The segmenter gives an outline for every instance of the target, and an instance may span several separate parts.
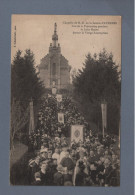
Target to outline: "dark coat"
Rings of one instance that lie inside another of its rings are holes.
[[[64,179],[62,173],[58,172],[54,174],[54,185],[61,186],[65,185],[64,184]]]
[[[72,175],[70,174],[65,174],[63,175],[64,179],[64,182],[69,181],[73,182],[72,181]]]
[[[45,174],[40,171],[38,172],[40,173],[41,185],[45,186],[44,185],[46,186],[50,185],[49,179],[49,175],[47,171]]]
[[[97,184],[96,178],[97,176],[97,172],[98,174],[97,170],[91,170],[90,173],[90,177],[93,183],[96,184]]]
[[[83,171],[79,171],[81,172],[77,173],[75,181],[75,186],[85,186],[85,179],[87,176]]]
[[[110,180],[110,177],[109,176],[112,171],[112,167],[110,165],[109,167],[105,168],[104,174],[105,172],[105,184],[109,184]]]
[[[71,158],[67,158],[65,157],[61,160],[61,164],[63,167],[67,167],[68,170],[70,170],[74,169],[74,165],[75,166],[72,159]]]

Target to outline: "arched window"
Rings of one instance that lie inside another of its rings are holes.
[[[52,75],[55,75],[56,73],[56,63],[53,63],[52,68]]]

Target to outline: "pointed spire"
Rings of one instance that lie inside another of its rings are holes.
[[[58,40],[57,29],[57,24],[55,22],[54,27],[54,33],[52,37],[52,40]]]
[[[53,40],[52,45],[53,47],[57,47],[58,45],[57,41],[58,42],[57,28],[57,24],[55,22],[54,27],[54,34],[52,36],[52,42]]]
[[[54,27],[54,34],[58,33],[57,32],[57,24],[55,22]]]

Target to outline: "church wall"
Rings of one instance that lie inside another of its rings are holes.
[[[50,83],[49,82],[49,77],[48,70],[42,69],[41,68],[39,75],[42,82],[43,80],[44,86],[48,88]]]
[[[48,68],[49,62],[49,54],[47,54],[43,59],[42,57],[40,64],[40,68],[44,68],[42,69],[47,68]]]
[[[52,86],[52,82],[55,81],[56,85],[58,85],[59,71],[60,63],[59,58],[60,60],[60,56],[57,50],[55,51],[53,51],[50,55],[50,65],[51,79],[51,84]]]
[[[61,74],[60,78],[61,82],[61,88],[64,88],[69,84],[70,80],[70,74],[68,70],[61,70]]]
[[[60,73],[61,87],[62,88],[66,88],[67,86],[70,82],[70,70],[69,72],[70,68],[68,64],[68,61],[65,57],[61,55],[60,66],[61,64]]]

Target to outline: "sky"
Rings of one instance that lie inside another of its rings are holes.
[[[12,15],[11,38],[11,63],[18,49],[24,52],[27,49],[31,49],[35,56],[35,66],[39,64],[41,59],[49,52],[49,46],[52,41],[52,36],[54,32],[54,24],[56,21],[57,25],[58,43],[60,43],[62,55],[67,59],[72,68],[81,69],[85,60],[85,56],[89,53],[93,54],[98,53],[105,47],[108,52],[112,52],[114,56],[114,60],[115,60],[117,64],[121,65],[121,16],[90,16],[86,15],[82,16],[78,15],[23,15],[17,14],[19,15]]]

